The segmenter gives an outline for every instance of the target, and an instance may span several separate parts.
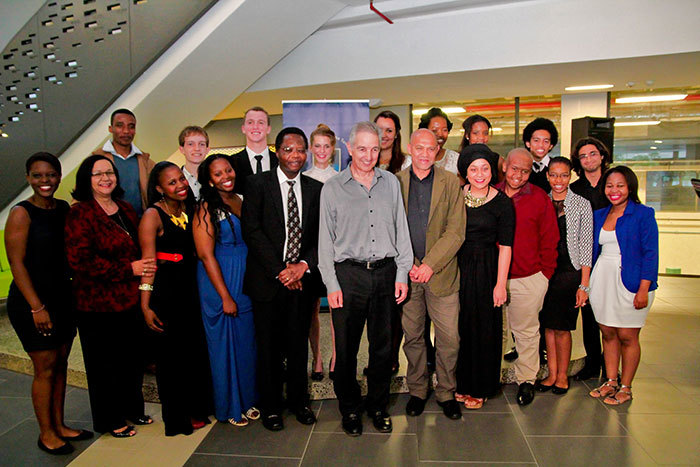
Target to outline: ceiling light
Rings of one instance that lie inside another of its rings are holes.
[[[503,128],[499,127],[493,127],[492,130],[492,132],[499,132],[503,131]]]
[[[599,84],[595,85],[589,85],[575,86],[571,86],[565,87],[565,91],[581,91],[592,90],[607,89],[612,88],[615,86],[612,84]]]
[[[616,121],[614,125],[617,127],[634,126],[648,126],[661,124],[659,120],[650,120],[648,121],[632,121],[620,122]]]
[[[654,143],[657,144],[661,144],[664,142],[661,140],[654,140]]]
[[[1,135],[3,138],[8,138],[9,136],[8,134],[3,132]]]
[[[662,102],[671,101],[676,101],[685,99],[687,96],[687,94],[669,94],[665,95],[653,95],[639,96],[627,97],[615,98],[615,104],[634,103]]]
[[[457,114],[464,113],[466,112],[464,108],[462,107],[443,107],[441,108],[440,108],[444,113],[449,114]],[[411,112],[415,116],[419,116],[425,114],[430,110],[428,109],[416,109]]]
[[[655,146],[650,146],[651,151],[652,150],[654,150],[659,149]]]

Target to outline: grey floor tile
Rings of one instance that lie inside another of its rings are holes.
[[[11,429],[16,425],[24,420],[29,420],[36,425],[34,412],[31,399],[25,398],[0,397],[0,435]]]
[[[456,421],[448,419],[441,414],[426,414],[418,419],[418,435],[419,457],[421,461],[467,461],[492,462],[530,462],[534,461],[524,438],[512,414],[492,413],[475,413]]]
[[[66,394],[64,411],[66,420],[80,421],[92,424],[92,417],[88,394],[87,390],[76,388],[69,388]]]
[[[623,427],[619,424],[617,413],[607,409],[596,400],[588,396],[578,396],[567,394],[559,397],[536,397],[532,404],[522,407],[516,404],[512,405],[515,416],[522,430],[525,435],[595,435],[618,436],[627,434]]]
[[[229,466],[233,465],[240,466],[255,466],[272,467],[285,466],[290,467],[299,465],[299,459],[278,458],[266,457],[218,455],[200,454],[194,453],[184,465],[188,467],[208,467]]]
[[[628,414],[620,414],[621,421],[627,428],[630,434],[658,464],[683,464],[700,465],[700,415],[682,415]]]
[[[47,466],[62,466],[66,465],[94,442],[95,438],[94,439],[71,443],[76,448],[72,454],[63,456],[54,456],[44,452],[37,447],[37,441],[39,434],[39,430],[35,421],[33,419],[26,420],[11,430],[0,437],[0,452],[2,453],[0,464],[10,466],[32,466],[36,465]]]
[[[696,414],[700,414],[700,406],[694,401],[690,399],[686,395],[665,379],[661,378],[636,378],[633,382],[633,398],[630,402],[617,406],[605,406],[620,413],[665,414],[675,413]]]
[[[31,398],[31,388],[33,377],[28,375],[13,372],[6,370],[1,370],[0,376],[3,380],[0,380],[0,397],[24,397]]]
[[[538,465],[543,466],[636,466],[650,466],[657,465],[654,461],[632,437],[576,437],[528,437],[528,442],[536,457]]]
[[[393,395],[390,400],[388,411],[392,419],[393,433],[416,433],[416,418],[406,415],[405,410],[405,406],[409,396],[405,394]],[[314,432],[325,433],[343,433],[341,415],[338,409],[338,404],[337,400],[325,400],[318,416],[318,421],[314,428]],[[374,428],[370,417],[365,412],[362,416],[364,433],[378,433]]]
[[[418,450],[416,436],[396,433],[385,435],[364,434],[359,437],[351,438],[344,434],[330,433],[313,433],[309,442],[307,450],[302,462],[303,466],[326,465],[381,466],[413,466],[418,465]]]
[[[278,432],[272,432],[265,429],[260,420],[252,422],[247,427],[235,427],[229,424],[217,422],[204,440],[198,447],[195,452],[200,453],[249,455],[283,457],[301,457],[312,427],[303,425],[297,422],[293,415],[287,413],[283,416],[285,428]]]

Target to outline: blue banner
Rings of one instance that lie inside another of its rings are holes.
[[[369,100],[351,100],[325,101],[283,101],[283,127],[295,126],[303,130],[308,137],[320,123],[327,124],[336,135],[337,140],[336,149],[333,165],[336,170],[340,171],[348,165],[349,155],[346,146],[352,126],[357,122],[369,120]],[[305,170],[311,167],[313,162],[309,152]]]

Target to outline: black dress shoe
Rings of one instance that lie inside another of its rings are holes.
[[[569,388],[564,388],[554,385],[552,388],[552,393],[558,395],[562,395],[567,393]]]
[[[353,413],[342,417],[342,428],[346,434],[353,437],[360,436],[362,433],[363,428],[361,419],[359,415]]]
[[[519,385],[519,387],[516,399],[518,404],[522,406],[525,406],[529,404],[533,401],[535,395],[534,386],[530,383],[526,382]]]
[[[391,419],[388,413],[384,411],[377,411],[370,414],[372,418],[373,424],[376,430],[381,433],[391,433],[393,428]]]
[[[516,360],[519,356],[517,351],[515,347],[514,346],[511,350],[504,355],[504,360],[508,362],[512,362]]]
[[[267,429],[271,431],[281,431],[284,427],[282,417],[278,414],[272,414],[263,416],[262,425]]]
[[[68,442],[61,446],[53,449],[48,447],[38,438],[37,444],[40,449],[45,452],[54,455],[65,455],[74,452],[74,447]]]
[[[297,420],[302,424],[307,425],[311,425],[316,422],[316,418],[312,410],[306,406],[292,412],[295,414]]]
[[[425,405],[427,401],[416,396],[411,396],[406,406],[406,413],[410,416],[417,416],[421,415],[424,410]]]
[[[579,372],[574,375],[574,380],[578,381],[582,381],[587,380],[594,377],[598,377],[600,374],[600,370],[601,370],[599,366],[591,366],[585,365]]]
[[[447,401],[442,402],[438,402],[438,405],[443,408],[443,413],[449,418],[455,420],[460,419],[462,415],[460,404],[456,400],[452,399]]]
[[[541,382],[542,381],[537,381],[534,386],[537,391],[542,392],[546,392],[552,389],[553,387],[553,385],[546,385]]]

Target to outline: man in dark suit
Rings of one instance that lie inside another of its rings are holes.
[[[275,147],[279,155],[279,166],[273,170],[253,175],[248,178],[242,209],[242,234],[249,249],[243,290],[252,299],[256,333],[258,360],[258,384],[264,428],[274,431],[283,429],[282,411],[283,405],[283,358],[287,361],[286,381],[287,406],[300,423],[308,425],[315,423],[316,419],[309,407],[307,372],[308,348],[307,344],[314,301],[311,270],[317,268],[318,258],[317,252],[320,196],[322,184],[300,173],[306,162],[308,143],[306,136],[300,128],[290,127],[282,130],[276,138]]]
[[[546,176],[550,158],[549,154],[557,144],[558,140],[558,132],[554,124],[551,120],[545,118],[539,117],[528,124],[523,131],[523,142],[533,157],[533,161],[532,172],[530,173],[529,182],[541,188],[549,193],[551,189]]]
[[[246,178],[250,175],[272,170],[278,166],[278,159],[275,152],[269,150],[267,144],[267,137],[271,130],[269,122],[269,115],[266,110],[261,107],[253,107],[246,111],[241,129],[246,138],[246,148],[231,156],[231,163],[236,173],[235,193],[245,194]]]

